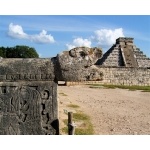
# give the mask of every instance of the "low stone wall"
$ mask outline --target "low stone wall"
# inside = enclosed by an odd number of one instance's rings
[[[121,85],[133,85],[146,86],[150,86],[150,69],[142,68],[100,68],[100,69],[103,73],[104,74],[103,78],[103,82],[105,83]]]
[[[146,86],[150,86],[150,69],[142,68],[124,68],[126,67],[116,68],[108,67],[106,68],[99,68],[102,73],[103,71],[103,80],[101,81],[90,81],[74,82],[66,82],[66,85],[69,86],[73,85],[88,84],[105,84],[122,85],[131,85]]]

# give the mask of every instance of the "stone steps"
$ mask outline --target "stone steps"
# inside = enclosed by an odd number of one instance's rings
[[[113,45],[104,55],[102,59],[100,61],[99,65],[108,66],[120,66],[122,63],[122,56],[119,54],[121,53],[119,47],[119,45]]]
[[[121,66],[132,67],[150,67],[150,58],[149,58],[145,55],[144,55],[142,51],[133,44],[133,38],[119,38],[116,40],[116,44],[115,44],[104,54],[102,58],[98,60],[96,65],[100,65],[109,67],[113,66],[117,67]]]
[[[135,56],[139,67],[145,67],[143,68],[147,67],[150,67],[150,58],[149,58],[145,55],[143,53],[139,48],[136,48],[136,51],[135,49],[134,54]]]
[[[128,67],[137,67],[138,65],[135,59],[133,50],[132,46],[124,46],[126,47],[122,47],[122,52],[124,56],[125,66]]]

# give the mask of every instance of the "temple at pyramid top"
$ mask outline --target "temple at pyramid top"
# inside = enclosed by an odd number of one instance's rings
[[[122,67],[120,66],[129,67],[135,67],[146,68],[150,68],[150,58],[149,58],[145,55],[144,55],[142,51],[134,45],[133,40],[135,39],[128,37],[121,37],[117,39],[116,38],[116,43],[104,54],[102,58],[97,61],[96,65],[100,65],[105,67]]]

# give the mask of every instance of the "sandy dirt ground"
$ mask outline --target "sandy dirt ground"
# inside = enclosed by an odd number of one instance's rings
[[[63,86],[58,86],[59,115],[60,123],[60,128],[64,127],[62,120],[67,118],[66,112],[68,111],[72,111],[71,108],[67,107],[68,104],[75,104],[80,106],[80,110],[81,110],[85,113],[90,116],[92,124],[93,124],[95,135],[146,135],[150,135],[150,92],[132,91],[127,90],[123,89],[94,89],[90,88],[87,86],[83,86],[79,85],[81,86],[69,86],[71,87]]]

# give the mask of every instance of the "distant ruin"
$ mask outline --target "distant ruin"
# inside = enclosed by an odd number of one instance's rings
[[[145,55],[144,55],[142,51],[134,45],[133,38],[121,37],[117,39],[116,38],[116,43],[104,54],[100,56],[99,54],[99,59],[96,60],[98,61],[92,61],[91,65],[87,67],[82,66],[80,61],[82,57],[83,62],[87,62],[87,61],[84,56],[83,58],[82,56],[74,58],[74,57],[70,56],[69,55],[69,59],[65,60],[62,65],[61,70],[63,77],[62,79],[67,82],[65,83],[68,85],[76,84],[97,83],[113,84],[128,85],[149,86],[150,84],[150,58],[149,58]],[[66,55],[67,54],[63,53],[62,54],[57,56],[58,61],[60,57],[65,59]],[[83,50],[82,46],[77,48],[71,49],[77,52]],[[79,73],[79,77],[75,78],[77,73]],[[75,60],[77,61],[76,62],[72,64],[75,58]],[[63,66],[67,67],[66,71]],[[72,77],[67,77],[73,75],[71,74],[75,75]],[[75,70],[77,71],[73,73],[74,69]],[[89,53],[87,56],[90,57]],[[85,49],[89,49],[91,48],[87,48]],[[68,61],[68,63],[65,62]]]
[[[143,53],[140,49],[136,47],[133,42],[133,38],[121,38],[123,37],[116,39],[116,43],[104,54],[102,58],[97,61],[96,65],[99,69],[104,74],[102,83],[109,84],[128,85],[149,86],[150,86],[150,58],[149,58],[145,55]]]
[[[133,42],[133,38],[119,38],[115,41],[117,42],[104,54],[102,58],[98,60],[99,61],[95,64],[108,67],[112,66],[113,67],[122,67],[122,66],[126,67],[130,67],[137,68],[137,67],[144,68],[150,68],[150,58],[146,57],[140,49],[135,46]]]
[[[4,135],[16,134],[27,135],[32,134],[36,135],[55,134],[59,134],[58,106],[57,101],[57,85],[58,81],[64,81],[68,84],[81,84],[89,82],[98,82],[107,84],[136,85],[146,85],[150,86],[150,59],[145,56],[133,43],[133,38],[118,38],[113,46],[102,56],[102,50],[99,48],[95,48],[79,47],[72,49],[69,51],[65,51],[59,54],[55,57],[47,59],[8,59],[0,59],[0,134]]]

